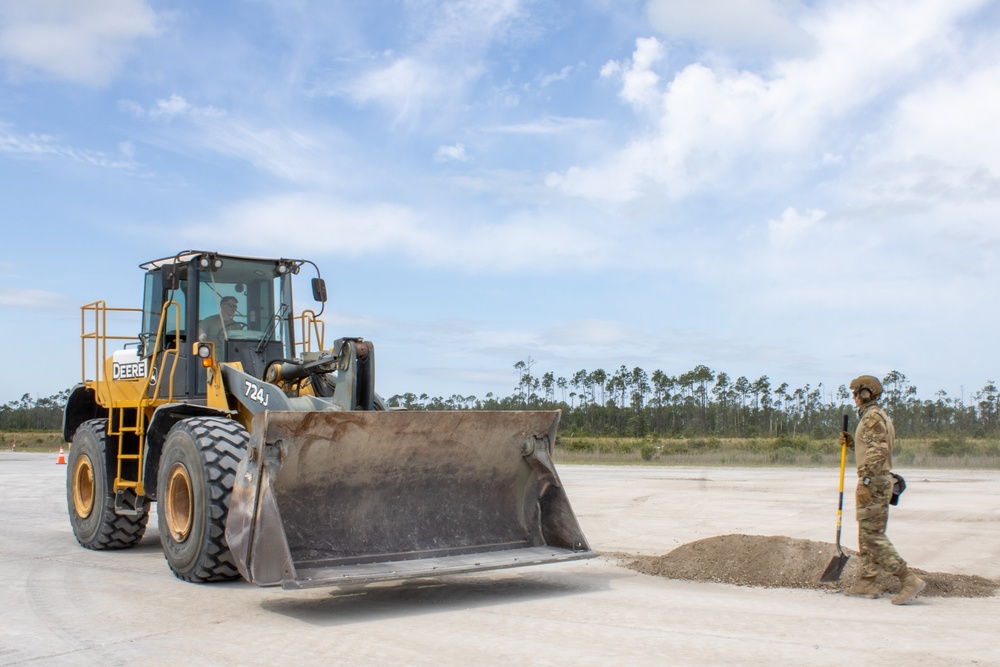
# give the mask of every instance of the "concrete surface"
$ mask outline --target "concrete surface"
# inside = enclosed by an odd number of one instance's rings
[[[66,515],[64,481],[67,467],[56,465],[54,455],[0,452],[0,665],[311,665],[316,664],[471,665],[1000,665],[1000,598],[927,598],[903,607],[816,590],[762,589],[669,580],[641,575],[601,559],[342,591],[329,589],[294,592],[256,588],[243,582],[197,586],[174,579],[162,557],[154,516],[142,544],[124,552],[92,552],[77,546]],[[833,542],[836,517],[836,470],[560,466],[560,473],[583,529],[596,550],[660,555],[683,543],[720,534],[780,535]],[[1000,577],[1000,472],[903,470],[910,485],[899,509],[894,511],[888,532],[904,557],[923,570]],[[844,546],[857,548],[853,504],[847,499]]]

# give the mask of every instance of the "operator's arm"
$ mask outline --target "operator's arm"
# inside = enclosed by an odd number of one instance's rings
[[[213,340],[219,337],[221,332],[221,326],[218,321],[220,317],[209,317],[200,321],[198,327],[199,334],[198,339],[200,341],[204,341]]]

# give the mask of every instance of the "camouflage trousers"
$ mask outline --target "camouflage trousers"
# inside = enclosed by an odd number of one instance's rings
[[[905,568],[906,564],[886,535],[886,531],[893,480],[892,476],[887,473],[871,479],[869,486],[871,494],[871,502],[863,506],[858,500],[857,509],[857,518],[859,525],[859,542],[862,572],[861,576],[869,577],[878,575],[880,571],[890,575],[896,575]]]

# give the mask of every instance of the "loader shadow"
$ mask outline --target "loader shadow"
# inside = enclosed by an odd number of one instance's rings
[[[438,578],[417,579],[375,586],[304,592],[290,592],[281,598],[262,602],[261,609],[320,627],[331,627],[387,619],[489,607],[493,606],[593,593],[608,590],[612,580],[628,575],[602,571],[598,572],[523,573],[511,574],[486,573],[461,575]]]

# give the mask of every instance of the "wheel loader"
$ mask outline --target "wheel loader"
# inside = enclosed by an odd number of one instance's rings
[[[71,390],[64,412],[63,437],[70,443],[67,470],[67,503],[73,534],[84,548],[99,550],[128,548],[140,542],[154,506],[164,558],[175,576],[193,584],[243,578],[255,584],[290,589],[352,585],[593,558],[550,457],[559,421],[559,411],[390,411],[375,390],[375,346],[361,337],[340,337],[326,348],[323,314],[328,291],[317,266],[308,260],[259,258],[192,250],[139,265],[145,271],[143,308],[110,308],[103,300],[81,306],[82,381]],[[320,311],[293,309],[293,278],[310,265],[312,296]],[[139,328],[113,333],[110,324],[124,320]]]

